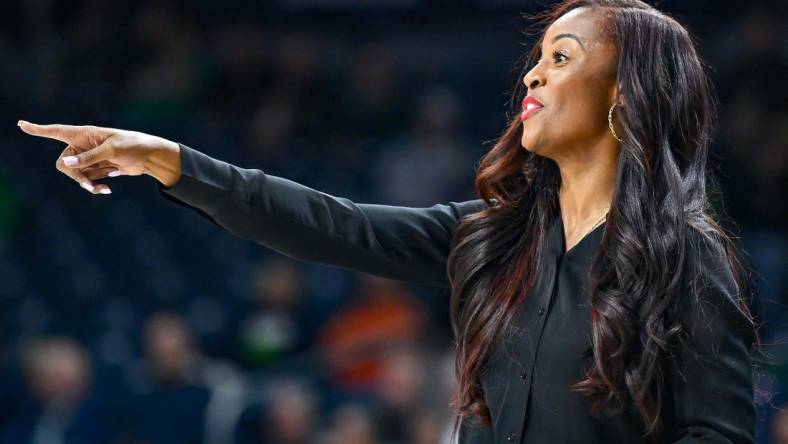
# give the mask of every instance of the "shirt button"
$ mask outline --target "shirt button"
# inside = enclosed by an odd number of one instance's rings
[[[527,377],[527,372],[524,372],[520,374],[520,378],[523,380],[525,380]]]
[[[507,435],[507,441],[514,441],[516,438],[516,434],[512,432]]]
[[[538,312],[539,316],[542,316],[545,312],[545,308],[543,307],[541,307]]]

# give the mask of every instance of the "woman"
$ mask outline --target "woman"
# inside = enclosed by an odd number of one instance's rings
[[[456,337],[458,384],[451,400],[461,443],[753,442],[755,415],[749,354],[756,332],[741,287],[734,246],[710,214],[705,175],[714,109],[709,83],[688,32],[673,19],[638,0],[569,0],[542,16],[547,26],[530,55],[522,81],[528,95],[516,87],[513,98],[522,100],[521,111],[479,165],[475,184],[481,199],[416,208],[354,203],[254,169],[244,169],[210,157],[184,145],[142,133],[107,128],[19,123],[28,134],[56,139],[68,144],[55,165],[94,194],[111,192],[106,184],[92,182],[109,176],[149,174],[157,179],[162,196],[195,210],[228,231],[298,259],[321,262],[396,279],[451,287],[451,317]]]

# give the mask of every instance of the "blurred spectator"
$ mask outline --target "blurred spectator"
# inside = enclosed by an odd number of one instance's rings
[[[341,128],[352,129],[352,133],[373,143],[379,143],[399,133],[404,127],[411,113],[409,109],[411,102],[405,93],[400,77],[402,70],[397,69],[393,45],[382,41],[367,41],[351,53],[349,63],[341,68],[347,79],[342,84],[341,102],[336,105],[338,113],[333,119]]]
[[[54,444],[103,443],[109,442],[109,432],[105,416],[95,399],[91,399],[92,377],[92,361],[86,349],[73,339],[66,337],[46,337],[32,340],[24,346],[21,357],[24,376],[29,394],[29,398],[21,400],[0,430],[0,443]]]
[[[239,357],[244,364],[251,368],[260,367],[276,363],[292,354],[306,350],[311,332],[309,324],[302,319],[305,311],[302,278],[300,271],[293,261],[285,258],[272,257],[260,261],[252,273],[252,299],[243,309],[242,318],[238,326]]]
[[[412,444],[437,444],[441,443],[443,438],[442,434],[443,420],[439,414],[432,410],[427,409],[423,409],[419,412],[411,415],[407,427],[409,439],[405,442]]]
[[[263,401],[254,404],[246,409],[239,422],[235,440],[235,444],[304,444],[316,442],[319,436],[317,432],[319,425],[317,418],[317,408],[315,396],[307,387],[296,381],[275,381],[264,395]]]
[[[372,419],[364,406],[349,404],[338,408],[333,412],[330,427],[325,436],[321,437],[320,444],[374,444],[379,442],[375,436],[374,424]]]
[[[373,411],[376,421],[379,425],[381,439],[385,442],[406,442],[413,443],[416,439],[429,440],[431,436],[437,437],[439,425],[426,415],[432,405],[433,392],[427,384],[427,370],[423,355],[411,345],[390,349],[385,357],[377,390],[379,400]]]
[[[447,200],[462,200],[467,194],[469,184],[473,183],[473,161],[470,144],[460,125],[460,120],[464,111],[462,102],[455,92],[447,88],[435,88],[428,91],[418,104],[417,113],[410,130],[383,147],[381,155],[376,161],[375,172],[379,193],[387,204],[414,206],[429,206]]]
[[[402,284],[396,281],[366,275],[361,277],[358,291],[351,305],[338,310],[336,314],[328,320],[322,331],[318,333],[318,347],[328,366],[328,377],[330,384],[341,391],[354,392],[374,391],[381,382],[386,355],[391,349],[404,344],[412,344],[423,338],[425,318],[422,305],[412,296]]]
[[[724,58],[736,53],[737,63],[720,63],[718,81],[723,106],[720,117],[719,157],[725,162],[720,177],[724,195],[725,208],[730,210],[734,222],[742,231],[742,243],[749,256],[745,260],[757,272],[751,277],[756,296],[753,303],[754,313],[764,323],[761,332],[767,338],[782,332],[788,320],[785,297],[788,293],[788,278],[784,272],[788,254],[788,205],[772,205],[774,197],[784,195],[788,185],[788,94],[784,88],[774,88],[788,76],[788,58],[774,56],[784,52],[785,20],[763,5],[754,4],[742,12],[737,24],[731,26],[731,31],[721,34],[713,43]],[[782,33],[783,39],[777,38]]]
[[[196,40],[194,25],[188,22],[165,3],[153,2],[142,6],[136,14],[134,25],[138,42],[148,52],[148,56],[136,63],[130,79],[131,90],[122,110],[123,118],[132,125],[159,123],[183,124],[191,114],[190,106],[205,79],[203,77],[210,72],[205,69],[205,61]]]
[[[199,380],[197,363],[199,356],[190,332],[180,316],[172,313],[160,312],[150,317],[145,323],[144,334],[145,360],[133,386],[136,391],[136,397],[131,419],[131,430],[136,437],[135,442],[149,444],[203,443],[205,434],[205,415],[210,396],[209,389]]]

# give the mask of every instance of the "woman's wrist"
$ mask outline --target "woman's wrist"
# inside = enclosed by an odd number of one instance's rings
[[[166,139],[162,139],[162,143],[150,150],[144,165],[145,169],[145,173],[153,177],[165,187],[169,188],[175,185],[181,177],[181,169],[180,146],[175,142]]]

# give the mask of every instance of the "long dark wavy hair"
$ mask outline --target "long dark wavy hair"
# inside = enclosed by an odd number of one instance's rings
[[[521,145],[522,128],[516,107],[526,93],[520,79],[539,58],[544,29],[563,14],[580,6],[602,11],[607,34],[618,47],[617,77],[624,104],[615,111],[622,131],[614,194],[601,245],[594,256],[588,277],[593,367],[570,389],[589,398],[589,413],[618,412],[626,401],[633,402],[655,441],[664,431],[660,413],[663,401],[664,363],[667,346],[683,327],[669,315],[682,291],[682,272],[690,254],[698,250],[691,233],[699,233],[730,265],[739,289],[744,289],[743,267],[737,257],[739,248],[716,220],[707,192],[718,187],[706,163],[718,106],[711,85],[689,32],[673,18],[639,0],[568,0],[536,16],[542,35],[525,58],[525,64],[511,99],[510,125],[478,164],[475,183],[477,193],[490,205],[485,210],[465,217],[457,227],[446,266],[452,291],[450,307],[457,352],[456,371],[458,383],[449,403],[455,412],[454,432],[462,416],[475,416],[487,427],[492,422],[479,379],[497,336],[505,334],[515,312],[527,296],[541,267],[539,259],[547,224],[557,213],[560,177],[555,161],[527,151]],[[751,298],[741,291],[737,302],[751,324],[757,341],[757,326],[748,308]]]

